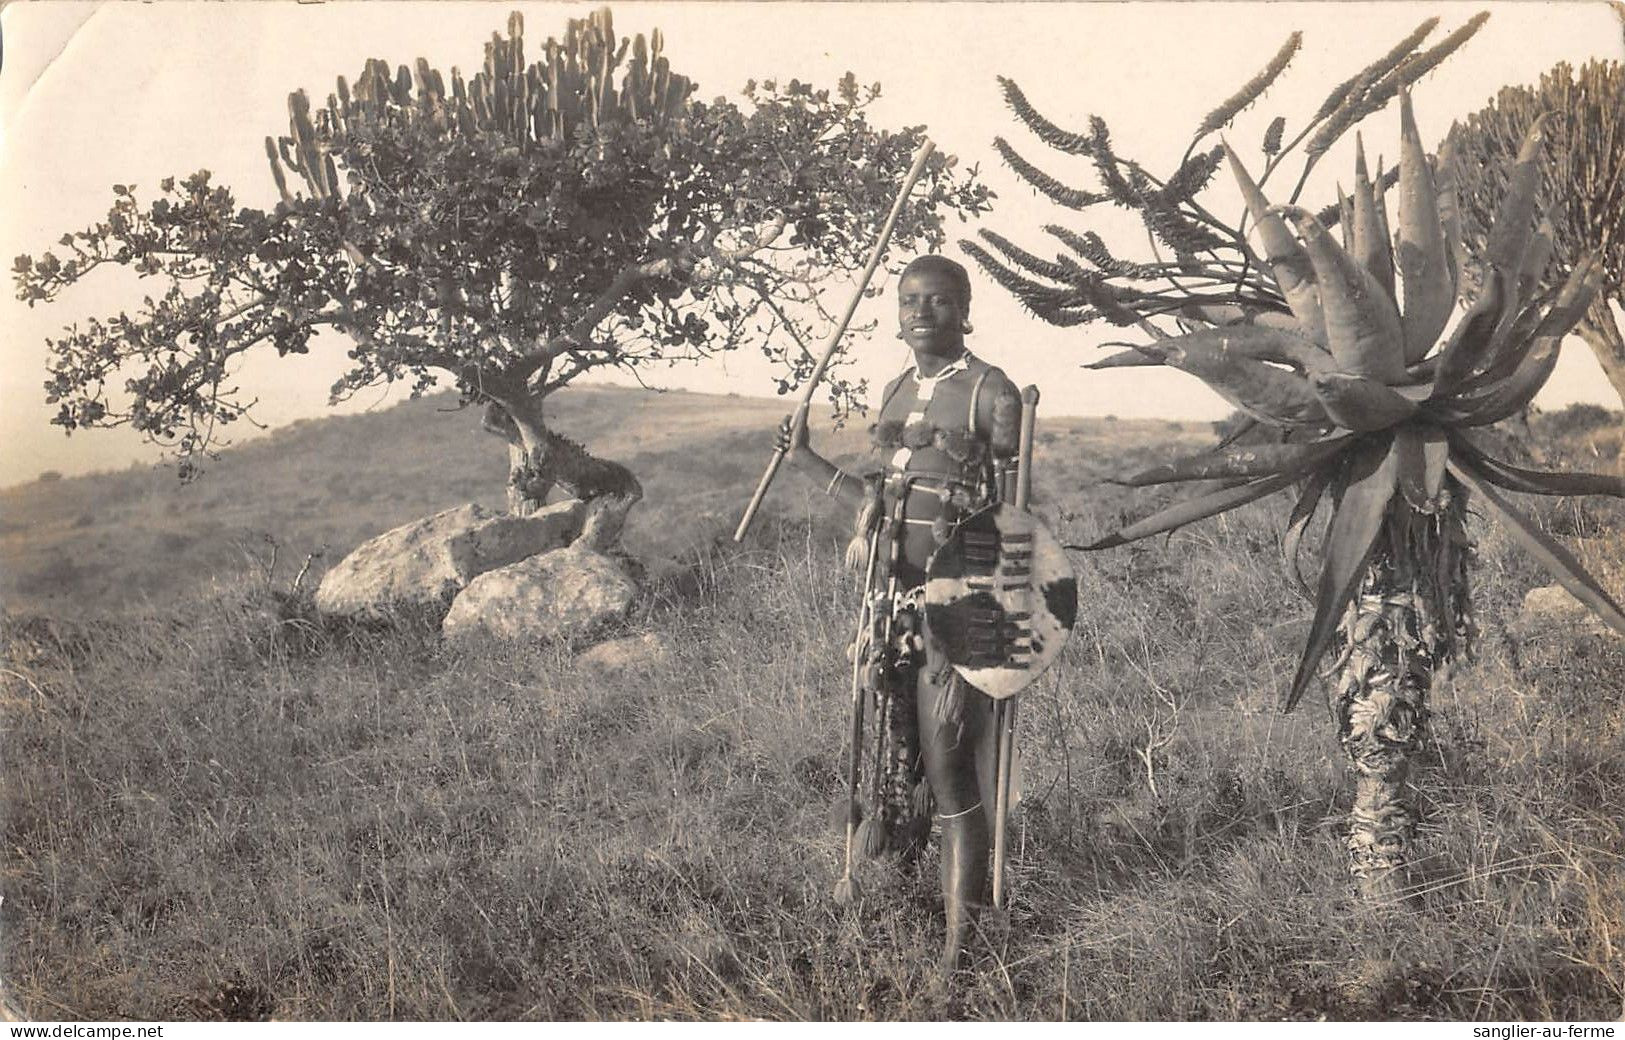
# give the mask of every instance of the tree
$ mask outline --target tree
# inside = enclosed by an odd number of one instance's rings
[[[880,91],[847,76],[834,94],[798,82],[747,84],[744,105],[693,99],[694,84],[670,68],[660,33],[617,41],[608,9],[570,24],[527,66],[520,15],[486,44],[484,66],[468,80],[454,67],[448,79],[419,58],[415,71],[370,60],[353,87],[343,77],[320,108],[301,89],[289,98],[290,133],[265,145],[281,200],[271,212],[243,207],[205,171],[160,183],[160,196],[144,206],[132,186],[117,185],[107,220],[61,238],[72,256],[19,257],[14,271],[20,298],[48,302],[101,267],[123,267],[166,284],[137,311],[91,322],[52,341],[48,393],[63,428],[128,425],[177,452],[185,474],[217,440],[217,428],[248,416],[252,403],[231,380],[237,358],[266,344],[282,355],[308,352],[313,333],[328,327],[352,338],[351,367],[332,389],[335,400],[372,385],[409,379],[415,395],[448,375],[466,403],[485,407],[485,426],[510,444],[509,500],[516,513],[536,508],[555,484],[597,503],[598,534],[611,539],[641,491],[635,477],[548,429],[544,402],[554,391],[599,368],[639,371],[653,362],[703,358],[754,341],[783,367],[782,392],[812,369],[808,342],[828,319],[817,294],[824,281],[858,268],[922,137],[921,128],[887,131],[870,126],[865,109]],[[990,193],[935,156],[893,236],[903,250],[942,241],[942,211],[983,211]],[[844,407],[863,389],[836,378],[830,396]]]
[[[1593,350],[1612,387],[1625,401],[1625,340],[1611,310],[1611,302],[1625,306],[1625,64],[1593,60],[1578,70],[1563,62],[1542,76],[1538,86],[1504,87],[1490,104],[1453,127],[1444,146],[1461,192],[1461,214],[1467,252],[1480,257],[1489,242],[1497,200],[1507,191],[1505,158],[1513,153],[1538,118],[1543,122],[1542,176],[1536,196],[1550,223],[1553,259],[1540,283],[1540,290],[1555,294],[1583,256],[1595,255],[1602,265],[1603,288],[1575,329]]]
[[[1402,791],[1410,759],[1422,746],[1433,671],[1464,651],[1472,633],[1467,505],[1470,494],[1567,588],[1616,628],[1625,631],[1625,613],[1567,552],[1508,500],[1507,493],[1625,495],[1625,481],[1613,476],[1527,470],[1488,455],[1472,434],[1521,410],[1551,375],[1561,337],[1584,314],[1602,281],[1602,263],[1578,257],[1553,299],[1538,289],[1550,254],[1550,232],[1535,227],[1540,137],[1528,135],[1506,175],[1471,305],[1445,338],[1458,291],[1459,211],[1449,163],[1437,171],[1422,148],[1405,87],[1475,29],[1482,16],[1426,52],[1413,53],[1433,20],[1333,92],[1295,140],[1283,149],[1280,119],[1264,135],[1264,174],[1256,181],[1228,145],[1197,154],[1194,141],[1177,173],[1163,181],[1112,153],[1102,119],[1085,135],[1069,135],[1032,110],[1012,83],[1006,89],[1018,117],[1048,145],[1092,159],[1106,191],[1100,194],[1026,175],[1060,203],[1086,205],[1104,197],[1140,212],[1153,243],[1174,253],[1173,261],[1129,262],[1108,254],[1098,236],[1053,225],[1044,229],[1068,249],[1049,261],[996,235],[963,245],[1039,316],[1061,325],[1103,318],[1151,337],[1092,366],[1164,365],[1196,375],[1258,423],[1278,431],[1277,443],[1230,445],[1118,479],[1131,487],[1214,480],[1220,483],[1078,549],[1101,550],[1164,533],[1293,487],[1300,493],[1282,545],[1290,571],[1315,604],[1308,637],[1282,707],[1290,711],[1308,687],[1324,654],[1336,652],[1329,697],[1339,739],[1358,776],[1348,838],[1352,872],[1369,896],[1391,897],[1407,857],[1415,817]],[[1373,180],[1360,154],[1352,194],[1317,215],[1294,204],[1271,206],[1260,185],[1307,138],[1305,173],[1338,135],[1396,95],[1401,99],[1402,138],[1397,169]],[[1241,222],[1223,223],[1196,194],[1227,161],[1262,250],[1255,252]],[[1281,73],[1296,46],[1296,34],[1263,72],[1204,122],[1195,140],[1219,128]],[[1300,542],[1323,502],[1330,505],[1319,579],[1312,591],[1299,574]],[[1397,235],[1390,236],[1385,191],[1397,184]],[[1333,241],[1330,224],[1342,225],[1344,244]]]

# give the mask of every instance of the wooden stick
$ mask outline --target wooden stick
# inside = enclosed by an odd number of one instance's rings
[[[847,800],[843,874],[836,887],[836,901],[844,905],[858,902],[854,872],[854,849],[857,824],[857,801],[861,767],[865,708],[865,688],[863,682],[865,668],[864,643],[872,634],[872,587],[878,559],[880,530],[878,523],[869,534],[863,596],[853,648],[853,669],[851,689],[849,748],[846,794]]]
[[[1016,698],[1010,697],[994,702],[994,718],[996,770],[992,895],[994,907],[1004,907],[1004,866],[1007,843],[1007,822],[1010,806],[1016,712]],[[1030,500],[1033,441],[1039,392],[1035,385],[1023,389],[1014,506],[1026,511]]]
[[[926,163],[934,148],[933,142],[926,138],[915,153],[911,167],[886,219],[879,233],[865,268],[844,311],[829,340],[822,356],[805,383],[800,402],[792,420],[792,431],[806,426],[812,399],[842,341],[854,314],[883,255],[894,227],[913,187],[924,171]],[[785,451],[776,448],[733,536],[734,543],[742,542],[785,456]]]
[[[993,905],[997,908],[1004,907],[1004,866],[1007,855],[1007,819],[1009,814],[1013,764],[1014,735],[1017,703],[1015,696],[996,701],[994,705],[994,722],[997,762],[995,798],[995,819],[992,882]]]
[[[1018,464],[1015,506],[1024,511],[1029,507],[1032,477],[1032,455],[1039,390],[1036,386],[1031,385],[1023,389],[1021,395],[1022,407],[1018,448]]]

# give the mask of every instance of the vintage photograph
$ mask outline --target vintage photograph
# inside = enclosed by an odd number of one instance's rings
[[[18,0],[0,22],[0,438],[0,1019],[37,1022],[382,1021],[1619,1022],[1625,999],[1625,4],[1601,2],[260,2]]]

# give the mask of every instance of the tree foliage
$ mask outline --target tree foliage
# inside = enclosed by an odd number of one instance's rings
[[[662,35],[617,38],[608,9],[571,23],[528,63],[520,16],[486,44],[483,66],[472,76],[370,61],[353,85],[343,79],[319,107],[301,90],[289,96],[289,134],[265,142],[281,201],[270,211],[245,206],[206,172],[160,182],[157,198],[143,202],[133,185],[117,185],[107,218],[61,239],[68,253],[17,258],[17,294],[31,303],[51,301],[101,267],[123,267],[158,283],[138,308],[71,327],[52,342],[48,393],[64,429],[126,424],[176,450],[186,464],[217,440],[217,428],[247,417],[254,401],[232,380],[237,361],[248,350],[307,353],[314,333],[328,328],[351,338],[350,367],[332,389],[335,400],[378,383],[409,381],[415,394],[448,376],[467,402],[488,404],[514,447],[540,466],[551,443],[541,407],[547,394],[598,368],[640,371],[654,362],[699,359],[752,342],[782,366],[781,390],[791,387],[813,367],[808,344],[829,322],[818,295],[825,281],[861,267],[923,131],[872,126],[865,111],[880,91],[847,76],[832,93],[798,82],[749,84],[741,102],[701,100],[665,56]],[[934,247],[944,238],[943,214],[984,211],[990,194],[949,158],[935,157],[893,234],[896,249]],[[846,406],[862,388],[832,379],[831,398]]]
[[[1538,118],[1542,120],[1543,142],[1541,177],[1537,197],[1550,227],[1552,259],[1540,287],[1554,293],[1583,256],[1595,254],[1603,269],[1603,288],[1577,329],[1596,354],[1617,392],[1625,399],[1625,342],[1609,307],[1610,301],[1625,306],[1625,64],[1592,60],[1578,70],[1564,62],[1544,74],[1536,86],[1509,86],[1501,89],[1491,103],[1452,128],[1445,145],[1461,192],[1462,225],[1466,250],[1477,257],[1487,248],[1495,214],[1495,202],[1506,189],[1506,161]]]

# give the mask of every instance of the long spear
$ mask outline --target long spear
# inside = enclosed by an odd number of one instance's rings
[[[912,165],[879,233],[867,263],[842,317],[832,333],[824,353],[805,383],[800,402],[792,418],[792,430],[798,430],[807,423],[812,398],[836,352],[870,281],[881,260],[894,227],[913,187],[923,172],[935,144],[925,138],[913,157]],[[785,450],[776,449],[733,536],[735,543],[742,542],[785,456]]]

